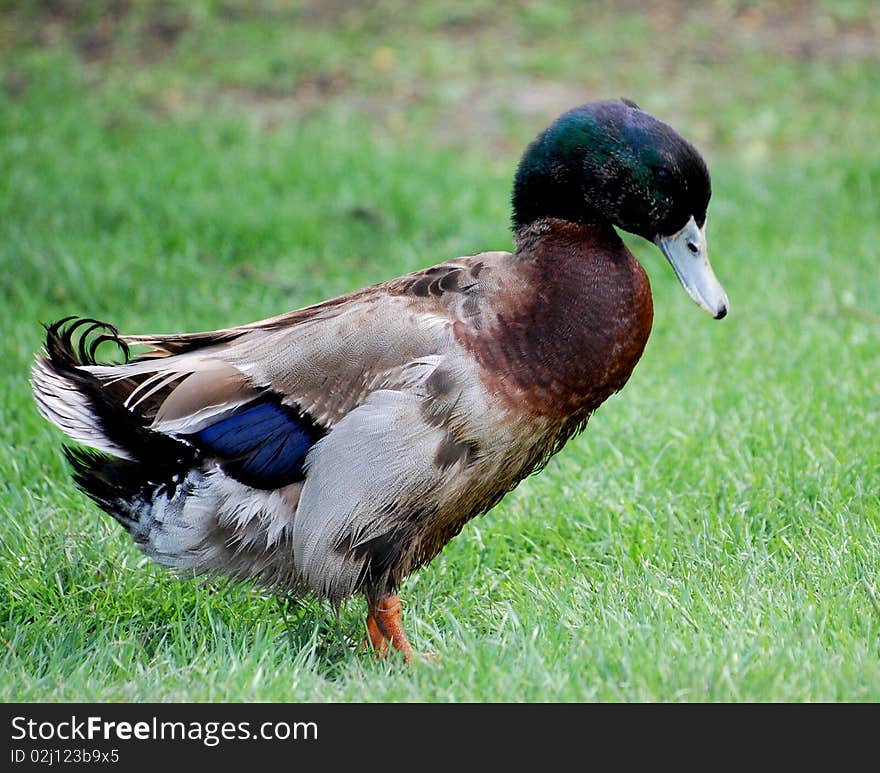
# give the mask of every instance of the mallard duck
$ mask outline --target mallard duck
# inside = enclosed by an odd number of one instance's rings
[[[674,130],[627,100],[585,104],[562,115],[527,147],[514,178],[512,222],[515,250],[473,254],[269,319],[208,333],[121,336],[110,324],[69,317],[47,326],[45,349],[37,358],[31,385],[41,414],[86,448],[65,448],[78,487],[121,524],[145,553],[161,565],[191,576],[214,573],[251,580],[289,594],[310,594],[337,604],[357,593],[366,596],[368,638],[377,653],[413,653],[403,628],[397,591],[408,574],[433,559],[469,520],[491,508],[584,428],[593,411],[628,382],[648,340],[654,312],[648,278],[614,226],[658,244],[691,298],[717,320],[727,315],[728,300],[707,259],[705,224],[711,192],[709,172],[698,150]],[[125,364],[98,363],[95,349],[106,340],[114,342],[125,355]]]

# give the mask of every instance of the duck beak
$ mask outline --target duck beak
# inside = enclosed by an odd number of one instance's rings
[[[688,295],[702,308],[716,319],[720,319],[727,315],[729,305],[727,295],[716,277],[708,260],[705,227],[699,228],[692,216],[685,226],[678,232],[670,236],[657,236],[654,241],[669,261]]]

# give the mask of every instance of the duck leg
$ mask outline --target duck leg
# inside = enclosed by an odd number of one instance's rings
[[[402,625],[401,616],[402,605],[397,595],[387,595],[374,602],[370,602],[367,621],[367,625],[370,641],[378,657],[384,656],[387,652],[389,644],[404,656],[404,662],[409,663],[413,653],[413,649],[407,638]]]

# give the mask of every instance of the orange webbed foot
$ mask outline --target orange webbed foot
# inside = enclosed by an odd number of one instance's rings
[[[415,660],[422,660],[428,662],[435,662],[440,659],[437,655],[426,653],[417,653],[408,640],[404,631],[401,618],[402,606],[399,598],[395,595],[388,595],[370,604],[367,619],[367,627],[370,643],[378,658],[387,657],[392,649],[402,654],[405,663],[410,664]]]

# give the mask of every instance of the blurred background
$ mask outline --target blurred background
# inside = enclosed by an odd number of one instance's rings
[[[143,253],[177,262],[177,270],[198,269],[199,259],[233,269],[230,279],[253,279],[309,297],[344,288],[383,249],[381,276],[510,241],[506,231],[510,179],[523,146],[558,113],[587,100],[625,96],[676,127],[703,150],[716,174],[748,177],[785,164],[802,169],[828,155],[872,155],[880,127],[880,12],[871,0],[560,2],[278,0],[274,2],[142,0],[1,1],[0,58],[6,225],[21,242],[12,259],[8,237],[1,257],[16,262],[26,253],[38,268],[39,294],[65,300],[86,281],[84,303],[99,306],[108,268],[120,281],[141,269],[129,244],[113,246],[113,236],[138,221],[151,220],[162,249]],[[45,241],[51,233],[70,235],[69,219],[88,223],[101,246],[95,276],[58,275],[59,251],[80,271],[85,257],[69,240],[49,261]],[[422,254],[399,259],[400,239]],[[436,213],[413,230],[414,210]],[[467,176],[495,186],[490,200]],[[725,206],[725,189],[716,185],[715,212]],[[38,172],[45,187],[17,175]],[[293,276],[288,267],[304,263],[307,275]],[[163,267],[153,264],[148,275],[164,279]],[[720,274],[726,273],[723,252],[717,256]],[[312,288],[313,270],[325,273]],[[177,193],[189,202],[182,213]]]
[[[862,76],[876,70],[880,35],[877,6],[869,0],[748,0],[588,2],[437,2],[281,0],[273,2],[142,0],[4,0],[0,5],[0,43],[5,57],[4,89],[8,98],[20,101],[42,73],[65,64],[72,85],[106,94],[119,91],[153,118],[177,119],[222,114],[245,116],[264,132],[307,119],[327,109],[368,116],[374,131],[395,135],[416,119],[433,128],[438,142],[472,146],[481,142],[514,152],[533,129],[572,105],[593,98],[624,94],[639,98],[650,109],[682,124],[700,145],[735,151],[754,164],[776,151],[808,151],[865,138],[856,125],[877,117],[877,89]]]
[[[268,2],[144,0],[1,1],[0,6],[0,93],[5,229],[0,259],[19,265],[24,256],[35,271],[5,289],[15,300],[68,300],[103,313],[104,289],[135,280],[129,291],[149,305],[147,285],[171,280],[202,283],[204,262],[226,270],[229,283],[261,283],[291,302],[310,299],[458,254],[507,245],[508,188],[523,145],[559,113],[587,100],[625,96],[676,127],[704,151],[714,172],[738,182],[786,163],[796,172],[829,155],[872,156],[880,127],[880,12],[871,0],[591,2],[426,2],[310,0]],[[732,198],[717,184],[713,216]],[[230,298],[221,296],[217,322],[229,322]],[[195,309],[187,324],[205,324],[204,309]],[[726,274],[723,251],[716,258],[720,275]],[[773,197],[759,184],[752,197]],[[82,244],[76,223],[90,232]]]

